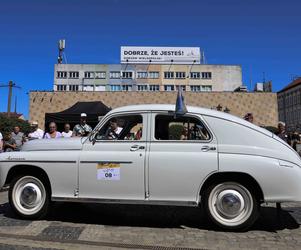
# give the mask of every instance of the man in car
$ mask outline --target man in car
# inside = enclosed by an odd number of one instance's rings
[[[107,135],[108,133],[107,138],[113,140],[118,139],[118,137],[120,133],[122,130],[122,128],[118,126],[117,121],[117,120],[118,119],[114,118],[110,120],[110,125]]]
[[[74,126],[72,136],[78,137],[82,137],[87,136],[91,131],[92,133],[92,128],[86,123],[87,115],[86,113],[81,113],[80,119],[80,123]]]

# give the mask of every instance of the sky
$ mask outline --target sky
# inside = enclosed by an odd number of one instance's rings
[[[290,82],[294,76],[301,75],[301,34],[300,30],[301,24],[300,12],[301,1],[295,0],[280,1],[276,0],[64,0],[0,0],[0,84],[7,84],[10,79],[22,88],[13,90],[13,101],[17,95],[17,112],[23,113],[27,118],[29,110],[28,94],[29,90],[52,90],[54,74],[54,65],[57,59],[57,43],[59,39],[66,39],[66,57],[68,63],[120,63],[120,46],[197,46],[204,50],[208,64],[237,64],[242,65],[243,81],[248,87],[253,89],[256,82],[262,82],[265,74],[265,80],[273,80],[273,90],[278,91]],[[0,88],[0,111],[7,111],[7,88]]]

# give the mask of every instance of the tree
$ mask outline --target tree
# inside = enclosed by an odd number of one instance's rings
[[[26,133],[27,135],[30,131],[30,124],[26,121],[19,119],[16,117],[7,117],[6,115],[0,114],[0,132],[3,134],[5,134],[12,131],[15,126],[19,126],[22,132]]]

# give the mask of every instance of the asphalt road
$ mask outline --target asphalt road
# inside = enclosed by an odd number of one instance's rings
[[[83,204],[73,203],[54,203],[48,217],[44,220],[31,221],[21,220],[14,216],[7,202],[7,192],[1,192],[0,197],[0,249],[73,249],[118,249],[122,248],[141,249],[248,249],[301,249],[301,203],[283,204],[283,209],[278,212],[273,205],[262,207],[261,215],[257,223],[247,232],[240,233],[230,232],[223,232],[207,221],[206,216],[197,208],[120,205]]]

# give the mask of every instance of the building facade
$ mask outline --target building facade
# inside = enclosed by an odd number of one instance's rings
[[[278,105],[279,120],[286,123],[287,130],[290,131],[296,131],[301,132],[301,76],[293,81],[280,91],[277,93]]]
[[[45,113],[52,113],[62,111],[72,106],[77,102],[94,101],[101,101],[107,106],[113,108],[129,105],[138,104],[175,104],[177,95],[177,92],[170,92],[166,91],[152,92],[123,91],[118,92],[104,91],[80,91],[76,92],[72,91],[51,91],[45,92],[40,91],[36,92],[30,92],[30,98],[29,119],[32,121],[38,121],[41,128],[43,128],[45,123]],[[222,111],[226,110],[230,113],[239,117],[242,117],[249,112],[253,113],[254,119],[254,123],[261,126],[276,126],[278,121],[277,93],[254,93],[232,92],[185,92],[185,103],[189,105],[216,109],[219,105]]]
[[[240,65],[219,65],[197,64],[140,64],[56,64],[54,72],[54,82],[53,91],[137,91],[141,92],[176,91],[180,86],[184,91],[195,92],[212,92],[233,91],[242,86],[242,70]]]

